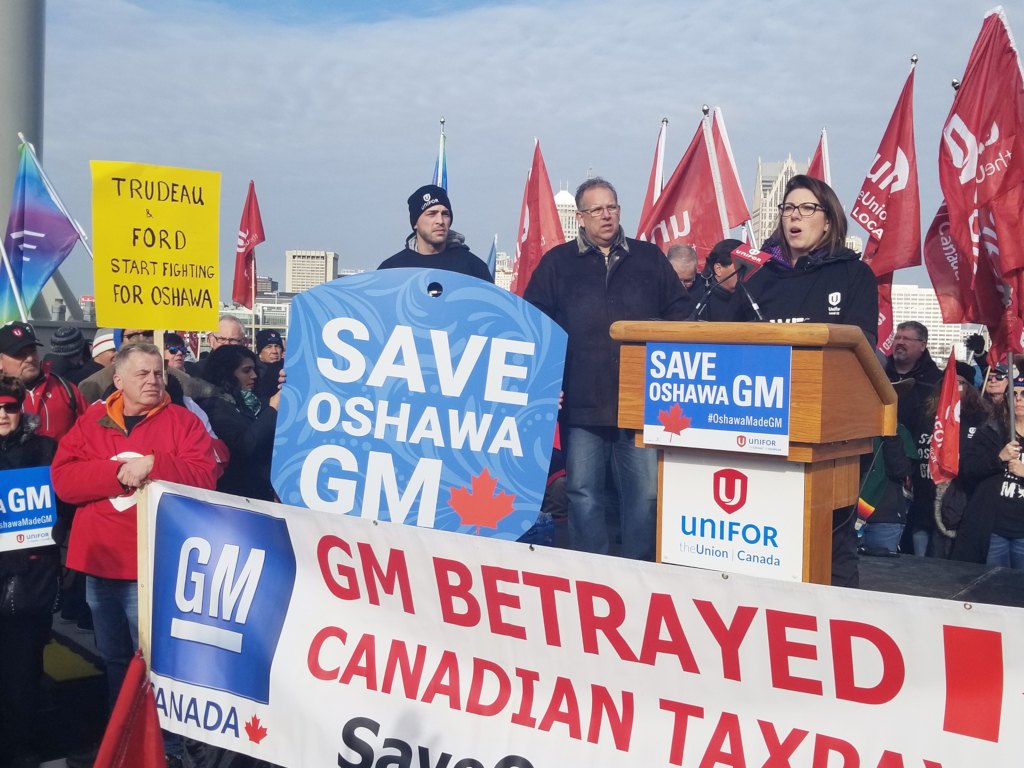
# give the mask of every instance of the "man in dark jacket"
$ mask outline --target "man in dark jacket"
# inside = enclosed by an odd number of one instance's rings
[[[451,205],[445,190],[435,185],[427,185],[418,189],[408,199],[410,221],[413,231],[407,240],[405,248],[380,264],[379,269],[408,268],[421,269],[425,268],[446,270],[472,276],[493,283],[493,277],[484,262],[470,251],[463,236],[450,228],[453,218]]]
[[[636,448],[634,431],[617,428],[617,417],[620,344],[609,337],[610,324],[619,320],[686,320],[693,303],[663,253],[653,244],[626,238],[619,222],[620,210],[614,188],[601,178],[584,181],[575,194],[580,232],[576,240],[554,247],[540,259],[523,297],[548,315],[568,333],[568,341],[561,420],[566,451],[566,483],[569,512],[570,545],[573,549],[607,554],[610,543],[606,526],[606,480],[610,471],[618,489],[623,557],[653,560],[656,536],[657,463],[656,450]]]
[[[898,324],[894,338],[893,353],[887,359],[885,371],[892,382],[912,377],[918,384],[933,386],[941,380],[943,375],[931,357],[927,348],[928,338],[928,328],[917,321],[909,321]]]

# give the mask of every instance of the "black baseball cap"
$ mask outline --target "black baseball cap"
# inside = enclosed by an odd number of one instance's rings
[[[33,328],[30,324],[19,321],[12,321],[0,327],[0,354],[14,355],[29,346],[44,346],[37,338]]]

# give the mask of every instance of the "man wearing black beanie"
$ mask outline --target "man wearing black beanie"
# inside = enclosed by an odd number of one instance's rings
[[[447,270],[476,277],[493,283],[493,278],[484,262],[472,253],[465,244],[464,237],[450,228],[453,217],[450,201],[445,190],[437,185],[427,185],[418,189],[408,199],[410,221],[413,231],[407,240],[405,248],[382,263],[378,269],[407,268],[426,268]]]

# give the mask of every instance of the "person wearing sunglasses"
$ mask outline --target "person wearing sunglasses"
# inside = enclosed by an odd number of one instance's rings
[[[185,371],[185,358],[186,348],[184,340],[179,334],[171,332],[164,332],[164,359],[167,367],[176,369],[180,371]]]
[[[1006,393],[1008,386],[1008,381],[1007,368],[1006,364],[1002,363],[990,367],[983,388],[983,394],[984,398],[995,406],[1003,406],[1005,402]]]

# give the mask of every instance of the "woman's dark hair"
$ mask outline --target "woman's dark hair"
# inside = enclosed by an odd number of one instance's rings
[[[961,417],[970,417],[980,413],[985,414],[986,420],[994,416],[999,418],[999,408],[993,409],[992,402],[984,399],[978,389],[970,385],[966,385],[960,393]],[[923,411],[928,422],[933,425],[941,395],[942,381],[932,387],[931,391],[925,400]]]
[[[19,403],[23,403],[26,396],[26,388],[20,377],[0,373],[0,397],[11,397],[17,400]]]
[[[255,353],[246,347],[238,345],[223,345],[210,353],[205,365],[204,377],[211,384],[233,394],[239,391],[240,387],[238,381],[235,376],[235,372],[244,360],[250,360],[258,367],[258,359]]]
[[[823,212],[829,225],[825,244],[830,254],[835,253],[845,246],[847,231],[846,215],[838,198],[830,186],[824,182],[806,175],[796,175],[788,182],[785,189],[784,202],[793,190],[804,189],[812,193],[823,208]],[[786,255],[792,258],[784,232],[784,217],[780,214],[778,223],[774,236]]]

